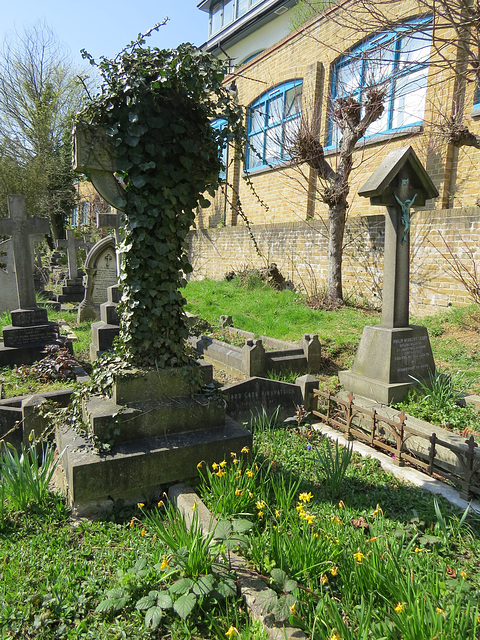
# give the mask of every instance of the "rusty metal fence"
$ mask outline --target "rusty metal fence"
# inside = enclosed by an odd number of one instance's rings
[[[354,404],[353,394],[345,401],[330,393],[315,390],[312,414],[328,425],[343,432],[347,440],[358,440],[382,451],[391,456],[393,462],[399,466],[403,466],[408,463],[431,476],[435,475],[460,487],[462,497],[469,499],[480,495],[480,451],[473,435],[465,440],[465,444],[457,445],[442,438],[433,433],[429,436],[409,426],[403,411],[394,420],[381,415],[375,410],[366,409]],[[453,453],[457,461],[457,465],[448,464],[438,454],[438,448],[443,448]],[[419,438],[426,441],[425,453],[414,449],[411,438]]]

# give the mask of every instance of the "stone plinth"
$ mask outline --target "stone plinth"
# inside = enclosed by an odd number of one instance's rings
[[[250,447],[252,436],[246,429],[225,416],[225,402],[221,396],[210,396],[199,393],[204,380],[210,382],[211,369],[194,366],[156,371],[135,371],[115,376],[114,390],[111,398],[92,396],[83,404],[84,421],[88,424],[89,432],[102,442],[111,444],[111,453],[101,455],[94,450],[89,441],[68,430],[58,430],[57,445],[64,453],[62,459],[68,486],[68,500],[71,505],[81,509],[106,506],[109,499],[143,500],[157,494],[163,485],[195,478],[198,463],[203,460],[210,464],[214,461],[220,461],[245,446]]]
[[[118,303],[121,297],[118,285],[114,285],[107,289],[107,302],[100,305],[100,321],[96,322],[91,325],[92,342],[90,345],[90,359],[92,362],[100,356],[103,352],[112,350],[115,337],[119,334],[120,328],[120,318],[118,312]]]
[[[352,393],[373,399],[378,403],[388,404],[402,400],[415,383],[414,378],[428,381],[430,372],[435,371],[435,366],[427,330],[424,326],[413,326],[401,328],[390,328],[380,325],[378,326],[365,326],[352,370],[339,372],[340,383]]]
[[[83,276],[72,279],[67,279],[66,285],[62,285],[61,294],[57,294],[57,301],[61,303],[76,302],[80,302],[84,299],[85,289],[83,282]]]

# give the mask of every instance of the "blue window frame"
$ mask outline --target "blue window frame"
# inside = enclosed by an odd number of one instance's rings
[[[228,146],[225,140],[220,150],[220,154],[221,160],[223,167],[219,173],[219,177],[222,181],[226,179],[226,174],[228,158]],[[213,129],[219,131],[223,130],[227,123],[225,119],[220,118],[213,121],[212,120],[211,125]]]
[[[261,0],[218,0],[210,5],[210,36],[215,34],[238,18],[247,13],[256,4]]]
[[[333,66],[331,91],[332,105],[339,98],[351,96],[361,103],[367,90],[374,86],[384,87],[386,91],[384,103],[384,111],[380,118],[371,124],[366,133],[365,138],[382,134],[386,134],[423,123],[426,97],[428,69],[432,36],[432,18],[426,18],[405,22],[390,32],[378,34],[352,49],[339,59]],[[330,108],[329,120],[328,146],[336,146],[340,139],[340,131],[333,117],[333,108]]]
[[[246,168],[250,170],[267,166],[281,162],[288,159],[288,142],[299,123],[301,114],[302,90],[302,80],[296,79],[275,87],[258,98],[255,102],[250,105],[248,112],[248,142],[246,164]]]
[[[88,224],[89,201],[84,201],[82,204],[82,213],[81,224],[84,225]]]
[[[78,207],[75,205],[72,210],[71,223],[72,226],[77,226]]]

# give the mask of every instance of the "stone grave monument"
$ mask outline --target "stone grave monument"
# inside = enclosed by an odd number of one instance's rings
[[[98,318],[100,314],[100,305],[108,301],[107,290],[110,287],[116,285],[118,281],[117,264],[115,245],[115,240],[113,236],[107,236],[96,243],[88,253],[85,264],[85,291],[84,298],[79,306],[77,318],[79,322],[86,320],[94,320]]]
[[[13,246],[12,240],[9,239],[0,243],[0,313],[19,308],[18,293],[16,278],[14,263]]]
[[[3,343],[0,343],[0,366],[16,364],[30,364],[45,355],[44,351],[47,344],[57,344],[64,347],[65,341],[59,337],[59,328],[55,322],[49,322],[46,309],[37,308],[33,275],[34,270],[32,244],[28,239],[32,235],[49,232],[49,221],[44,218],[28,218],[25,207],[25,202],[23,196],[11,194],[8,198],[8,205],[9,217],[0,219],[0,234],[12,235],[14,265],[18,296],[18,308],[11,310],[11,318],[12,324],[3,328]]]
[[[62,285],[62,293],[57,296],[57,301],[62,303],[69,302],[80,302],[83,300],[85,291],[83,283],[83,276],[79,274],[77,266],[77,250],[86,248],[86,243],[80,239],[75,239],[75,230],[71,228],[66,230],[66,239],[56,241],[56,250],[65,248],[67,253],[68,275],[66,285]]]
[[[369,197],[371,205],[383,205],[387,207],[385,234],[382,319],[380,326],[365,326],[352,370],[339,372],[340,383],[349,391],[384,404],[400,401],[415,384],[414,378],[427,381],[435,369],[427,328],[409,324],[410,219],[412,206],[424,207],[426,200],[439,196],[436,188],[411,147],[406,147],[391,152],[358,192],[360,196]]]
[[[88,434],[100,442],[109,443],[109,455],[102,455],[90,444],[89,440],[68,427],[57,430],[57,447],[64,452],[62,462],[66,477],[68,502],[82,513],[112,506],[114,500],[120,499],[130,501],[144,500],[156,496],[166,484],[193,479],[197,474],[197,464],[202,460],[209,464],[216,460],[222,460],[233,451],[239,452],[244,446],[251,446],[252,436],[246,429],[225,415],[225,400],[220,397],[203,393],[203,386],[212,380],[212,365],[192,364],[167,368],[143,367],[112,371],[113,387],[107,396],[92,395],[84,400],[83,407],[84,422],[88,425]],[[113,206],[119,208],[118,184],[114,178],[115,158],[104,153],[105,135],[90,126],[77,127],[75,138],[76,169],[88,175],[93,171],[96,189]],[[103,238],[95,263],[87,258],[86,270],[103,268],[116,270],[113,237]],[[152,279],[156,274],[149,259],[139,254],[138,258],[149,269]],[[171,317],[161,308],[154,311],[165,313],[166,319]],[[104,264],[109,254],[108,266]]]

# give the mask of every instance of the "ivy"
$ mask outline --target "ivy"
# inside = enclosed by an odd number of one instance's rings
[[[144,39],[140,38],[112,60],[102,58],[98,64],[85,54],[98,69],[102,78],[101,93],[90,100],[78,118],[103,130],[116,153],[117,173],[125,186],[125,236],[122,244],[123,268],[120,278],[122,288],[120,344],[127,361],[138,365],[162,368],[187,364],[189,359],[184,346],[188,333],[181,289],[185,284],[184,276],[192,271],[187,254],[186,235],[194,223],[196,208],[208,206],[204,193],[213,194],[219,185],[219,176],[222,166],[219,150],[225,144],[233,144],[238,153],[243,153],[246,137],[241,108],[235,103],[233,94],[222,83],[228,69],[228,61],[220,61],[188,44],[167,50],[145,47]],[[219,117],[225,118],[227,125],[222,131],[211,128],[210,121]]]

